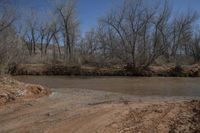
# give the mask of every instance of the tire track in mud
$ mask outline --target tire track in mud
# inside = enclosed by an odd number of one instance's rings
[[[113,132],[114,129],[108,128],[108,125],[114,121],[116,121],[113,119],[117,119],[116,115],[115,114],[120,111],[115,109],[111,107],[105,107],[105,108],[100,105],[102,107],[95,109],[95,107],[91,107],[94,109],[88,111],[88,109],[82,112],[77,116],[66,122],[60,125],[52,130],[53,129],[48,130],[50,131],[50,133],[58,132],[62,132],[64,133],[66,131],[72,133],[84,133],[82,132],[92,133],[96,132],[97,133],[109,133]]]

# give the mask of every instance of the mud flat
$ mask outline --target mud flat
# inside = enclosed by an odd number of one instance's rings
[[[52,93],[47,97],[39,97],[41,98],[5,105],[0,107],[0,132],[23,133],[29,132],[38,133],[42,133],[46,132],[51,133],[91,133],[97,132],[98,133],[136,133],[140,132],[144,133],[165,132],[200,132],[200,104],[199,97],[147,97],[143,97],[117,93],[94,90],[80,89],[56,88],[58,89],[51,89]]]

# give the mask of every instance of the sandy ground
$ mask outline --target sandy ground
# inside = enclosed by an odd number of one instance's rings
[[[42,97],[38,99],[27,100],[19,101],[21,102],[10,103],[0,107],[0,132],[3,133],[55,133],[157,133],[164,133],[185,132],[187,133],[200,132],[200,105],[199,98],[173,97],[170,98],[166,97],[139,97],[128,95],[99,91],[80,89],[72,89],[62,88],[60,89],[51,89],[52,92],[50,96]]]

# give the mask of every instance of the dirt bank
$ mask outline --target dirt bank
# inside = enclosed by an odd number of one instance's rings
[[[139,133],[137,132],[148,133],[156,133],[154,132],[163,133],[176,133],[180,132],[195,133],[200,132],[200,101],[191,101],[189,102],[174,103],[156,104],[148,105],[141,108],[135,108],[130,106],[130,108],[119,123],[119,128],[120,132],[130,132]]]
[[[183,132],[192,133],[200,131],[200,102],[198,98],[168,97],[139,97],[114,93],[99,91],[80,89],[73,89],[62,88],[58,89],[52,89],[53,93],[48,97],[44,97],[37,100],[22,102],[24,103],[9,104],[0,108],[0,132],[19,133],[24,133],[28,132],[37,133],[42,133],[46,132],[51,133],[92,133],[136,133],[140,132],[145,133],[151,133],[160,132],[164,133]],[[197,100],[190,100],[195,99]]]
[[[43,87],[39,85],[25,84],[26,83],[19,82],[11,78],[7,77],[0,77],[0,106],[9,103],[15,102],[17,101],[37,98],[47,95],[51,94],[50,93],[50,91]]]
[[[119,67],[106,68],[94,67],[79,66],[71,65],[73,66],[65,65],[54,65],[34,64],[21,64],[14,67],[9,72],[13,75],[70,75],[89,76],[156,76],[175,77],[199,77],[200,75],[200,66],[199,64],[191,65],[177,66],[173,65],[153,66],[148,67],[146,70],[140,71],[136,71],[134,72],[125,68]]]

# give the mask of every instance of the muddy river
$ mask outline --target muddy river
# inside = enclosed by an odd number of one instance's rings
[[[17,76],[13,78],[25,82],[29,83],[40,84],[47,87],[55,89],[63,88],[78,89],[100,90],[104,91],[115,92],[140,96],[170,96],[168,97],[175,96],[200,96],[200,78],[177,78],[155,77],[149,78],[139,77],[78,77],[58,76]]]

